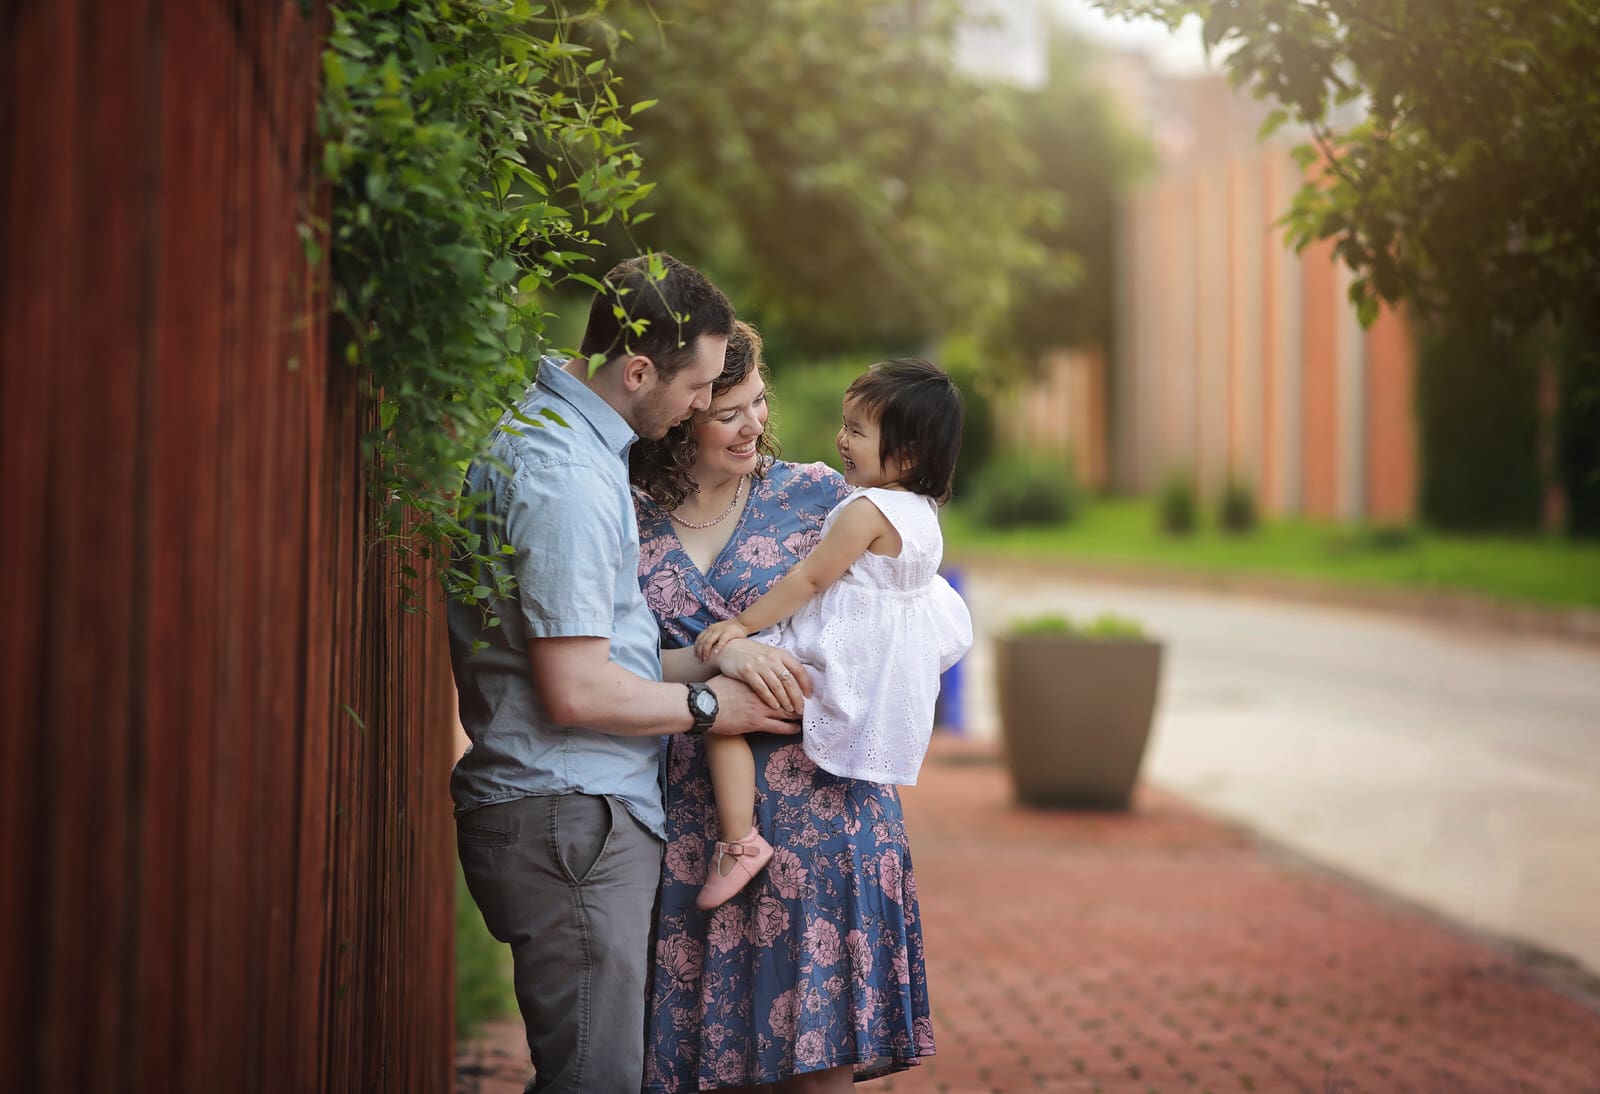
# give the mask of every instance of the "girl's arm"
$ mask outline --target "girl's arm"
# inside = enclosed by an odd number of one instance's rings
[[[697,638],[694,651],[702,660],[718,653],[728,642],[773,625],[791,616],[806,602],[830,586],[865,552],[875,547],[886,548],[878,553],[898,554],[899,536],[886,516],[868,498],[867,503],[852,502],[841,513],[811,553],[797,564],[763,596],[744,610],[735,620],[721,621],[705,629]]]

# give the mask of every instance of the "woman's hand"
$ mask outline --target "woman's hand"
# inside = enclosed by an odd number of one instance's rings
[[[722,674],[742,681],[768,704],[797,718],[802,713],[805,699],[812,691],[811,680],[803,664],[790,653],[764,643],[747,639],[730,639],[717,657],[717,667]]]
[[[695,652],[701,661],[706,661],[721,652],[730,641],[747,637],[748,631],[736,620],[723,620],[712,624],[700,633],[695,642]]]

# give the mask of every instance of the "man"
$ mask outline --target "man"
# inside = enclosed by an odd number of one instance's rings
[[[710,402],[712,382],[721,372],[734,312],[726,297],[695,269],[664,256],[664,276],[653,280],[645,258],[615,266],[593,302],[579,357],[564,364],[547,358],[519,411],[542,428],[503,422],[491,442],[492,459],[470,467],[465,490],[488,499],[475,533],[513,549],[505,558],[516,583],[516,599],[493,602],[488,627],[482,608],[453,602],[449,609],[452,656],[463,724],[472,743],[452,773],[460,856],[470,890],[492,934],[513,947],[517,996],[536,1073],[529,1090],[635,1093],[641,1086],[648,937],[665,832],[658,776],[661,734],[683,732],[792,732],[796,728],[739,682],[718,675],[707,683],[664,683],[656,623],[637,584],[639,540],[627,477],[627,450],[636,437],[656,438]],[[668,675],[687,682],[714,672],[686,650],[668,653]],[[804,668],[788,657],[783,669],[805,682]]]

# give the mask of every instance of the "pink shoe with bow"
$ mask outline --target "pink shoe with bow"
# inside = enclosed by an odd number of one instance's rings
[[[753,825],[750,832],[740,840],[732,842],[718,841],[715,845],[715,852],[709,864],[707,879],[697,897],[695,906],[704,911],[709,911],[727,902],[747,885],[771,860],[774,852],[772,847]]]

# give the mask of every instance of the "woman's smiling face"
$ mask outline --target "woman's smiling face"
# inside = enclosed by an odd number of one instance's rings
[[[756,471],[761,457],[757,443],[764,432],[769,415],[765,382],[759,369],[752,368],[748,377],[713,400],[706,410],[695,415],[693,429],[697,451],[691,475],[698,484],[705,486]]]

